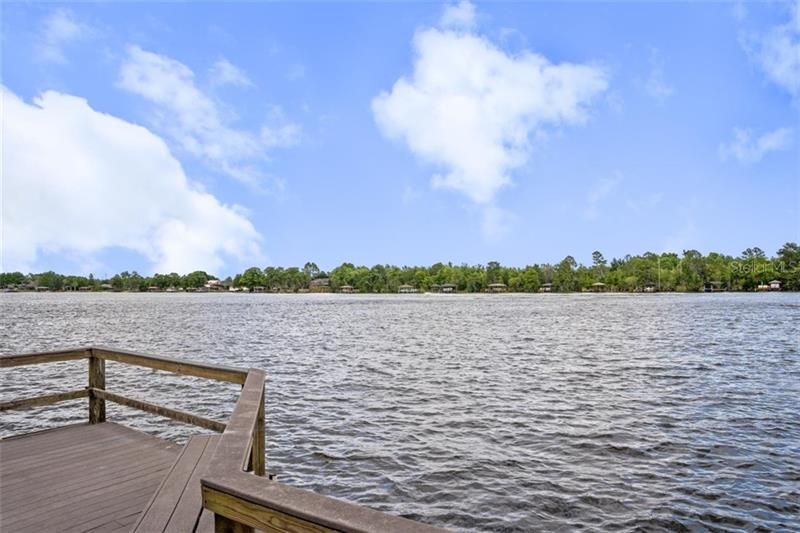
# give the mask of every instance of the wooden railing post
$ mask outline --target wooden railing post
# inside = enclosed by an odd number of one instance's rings
[[[93,389],[105,390],[105,360],[94,356],[94,349],[92,349],[89,361],[88,379],[89,393],[89,424],[95,424],[105,422],[106,418],[106,410],[105,399],[99,397],[92,392]]]
[[[258,476],[263,476],[266,474],[265,453],[265,401],[263,389],[257,415],[256,426],[251,450],[252,456],[251,461],[254,474]]]

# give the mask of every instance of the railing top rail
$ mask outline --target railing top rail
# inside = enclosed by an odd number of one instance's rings
[[[157,369],[180,374],[231,382],[243,385],[248,374],[248,370],[236,367],[200,362],[141,353],[100,346],[92,346],[92,356],[110,361],[114,361],[139,366]]]
[[[268,526],[272,525],[273,510],[300,521],[296,529],[286,527],[286,531],[310,531],[312,524],[320,529],[356,533],[372,533],[378,531],[385,533],[431,533],[445,531],[439,528],[298,488],[252,476],[230,473],[202,479],[205,506],[216,512],[220,511],[227,515],[231,510],[237,515],[236,519],[254,528],[268,530]],[[213,492],[220,493],[228,502],[214,502]],[[238,504],[236,500],[250,503],[244,505]],[[219,503],[225,508],[216,509]],[[226,496],[233,497],[233,502]]]
[[[246,470],[250,457],[253,437],[260,423],[259,414],[263,406],[264,396],[265,374],[262,370],[251,369],[247,372],[247,377],[226,427],[218,444],[215,453],[208,470],[208,474],[238,472]]]
[[[179,374],[200,377],[239,384],[244,384],[249,371],[240,368],[173,358],[135,352],[100,346],[84,347],[22,354],[0,355],[0,368],[47,363],[96,357],[102,359],[167,371]]]
[[[91,347],[79,347],[75,348],[40,352],[34,352],[19,354],[0,355],[0,368],[4,368],[53,362],[82,359],[91,357]]]

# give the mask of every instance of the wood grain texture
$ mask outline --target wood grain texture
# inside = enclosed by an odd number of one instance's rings
[[[170,443],[120,425],[108,422],[95,424],[80,424],[0,440],[0,524],[3,531],[25,532],[62,531],[108,531],[130,526],[144,507],[175,460],[180,448]]]
[[[223,473],[241,472],[247,469],[252,460],[252,448],[259,426],[259,414],[263,408],[264,398],[265,375],[263,371],[255,369],[250,369],[239,397],[218,446],[212,463],[209,468],[209,475],[213,475],[218,472]],[[263,441],[255,443],[261,446],[260,455],[264,454]],[[261,426],[263,432],[263,422]]]
[[[98,358],[93,355],[89,360],[88,376],[89,398],[89,424],[101,423],[106,421],[106,410],[105,399],[100,397],[93,391],[100,390],[104,390],[106,381],[105,374],[105,360]],[[95,349],[91,349],[92,354]]]
[[[327,531],[400,533],[404,532],[425,533],[442,532],[438,528],[309,491],[290,486],[245,473],[239,473],[203,479],[203,501],[206,508],[229,518],[266,531]]]
[[[207,441],[206,447],[191,476],[181,499],[174,511],[164,533],[181,533],[200,527],[201,517],[204,510],[202,504],[201,478],[205,473],[213,457],[220,435],[206,436]]]
[[[160,532],[178,532],[193,531],[203,511],[200,484],[200,478],[212,456],[219,438],[215,435],[198,435],[190,439],[155,493],[136,524],[134,531],[143,533]]]
[[[152,413],[161,416],[214,431],[219,432],[223,432],[226,427],[225,423],[198,415],[179,410],[161,406],[140,400],[130,398],[110,392],[97,389],[90,389],[90,393],[96,397],[129,407]]]
[[[49,394],[0,402],[0,411],[47,405],[55,403],[87,397],[88,393],[87,389],[76,390]]]
[[[28,353],[24,354],[0,355],[0,368],[4,368],[27,365],[84,359],[90,357],[90,347],[77,348],[53,351]]]
[[[216,532],[225,531],[239,531],[231,528],[230,522],[237,524],[248,526],[251,530],[256,529],[267,532],[322,533],[336,531],[262,505],[256,504],[216,490],[203,487],[203,506],[216,514]]]
[[[239,384],[243,384],[247,376],[247,371],[242,369],[220,365],[183,360],[104,347],[95,346],[91,348],[93,356],[108,360],[186,375],[211,379]]]

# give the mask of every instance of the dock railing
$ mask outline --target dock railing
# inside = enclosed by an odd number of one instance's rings
[[[248,533],[257,530],[275,532],[310,532],[333,531],[358,532],[408,532],[440,531],[433,527],[265,479],[265,372],[257,369],[245,369],[183,360],[97,346],[15,355],[0,355],[0,368],[88,359],[88,382],[85,388],[0,402],[0,411],[46,405],[88,397],[88,423],[93,424],[106,422],[106,401],[222,433],[220,440],[205,474],[201,480],[203,507],[214,514],[215,532]],[[124,396],[106,390],[106,360],[191,376],[239,384],[243,388],[227,423],[179,410]]]

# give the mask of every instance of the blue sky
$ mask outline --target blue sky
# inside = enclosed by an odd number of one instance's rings
[[[3,270],[112,273],[124,269],[143,272],[204,269],[226,276],[251,265],[299,265],[311,259],[327,270],[347,260],[359,264],[430,264],[440,261],[521,265],[557,261],[569,254],[586,263],[597,248],[607,257],[690,248],[736,254],[753,245],[772,253],[786,241],[800,241],[800,10],[796,3],[635,3],[248,3],[2,4],[3,165]]]

